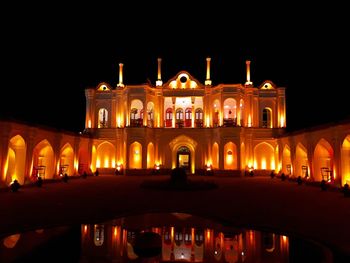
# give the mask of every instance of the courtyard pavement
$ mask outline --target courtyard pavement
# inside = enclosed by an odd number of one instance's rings
[[[163,190],[156,190],[141,188],[140,184],[145,180],[166,180],[166,176],[125,176],[102,175],[94,177],[71,179],[67,182],[44,183],[41,188],[32,186],[23,187],[16,193],[5,191],[0,192],[0,230],[1,236],[33,229],[64,225],[72,223],[92,223],[111,219],[122,216],[141,214],[151,212],[176,212],[187,213],[212,219],[221,220],[234,226],[260,230],[266,230],[287,235],[296,235],[300,237],[314,240],[324,244],[350,259],[350,198],[345,198],[342,193],[334,191],[323,191],[318,187],[303,185],[299,186],[295,182],[285,181],[268,177],[245,177],[241,178],[190,176],[190,180],[205,180],[215,182],[218,187],[210,190],[185,191]]]

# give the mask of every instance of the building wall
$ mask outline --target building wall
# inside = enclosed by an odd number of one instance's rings
[[[94,88],[85,89],[86,109],[85,129],[83,134],[76,134],[10,121],[0,121],[0,151],[1,183],[3,187],[16,179],[22,184],[33,181],[39,176],[45,179],[54,179],[65,173],[71,176],[102,169],[106,172],[122,167],[124,171],[138,170],[142,171],[156,167],[171,169],[182,165],[187,166],[189,173],[194,174],[202,170],[213,169],[216,174],[241,175],[245,170],[254,169],[258,175],[273,171],[284,173],[292,177],[304,177],[308,180],[320,181],[324,179],[334,183],[344,184],[350,180],[350,121],[336,125],[320,127],[291,134],[285,134],[286,115],[285,88],[276,86],[273,82],[267,80],[255,87],[248,76],[246,84],[219,84],[213,87],[207,74],[205,85],[183,70],[163,84],[159,77],[157,84],[124,85],[121,77],[118,86],[113,87],[107,83],[100,83]]]

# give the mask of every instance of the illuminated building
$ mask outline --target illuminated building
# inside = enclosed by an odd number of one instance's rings
[[[94,87],[85,89],[86,103],[86,112],[85,127],[83,134],[66,133],[9,121],[0,121],[1,133],[0,155],[1,185],[7,185],[17,178],[21,184],[31,181],[32,176],[41,176],[45,179],[57,178],[59,174],[66,173],[70,176],[80,174],[84,171],[93,172],[97,169],[102,173],[113,173],[116,169],[125,175],[132,174],[149,174],[156,169],[163,174],[178,166],[186,168],[189,174],[203,174],[208,169],[213,170],[215,175],[242,176],[247,169],[254,169],[254,174],[269,174],[272,170],[296,177],[301,176],[309,180],[321,181],[323,179],[341,184],[350,183],[350,121],[287,134],[285,130],[287,124],[285,88],[267,80],[254,87],[250,74],[250,61],[246,61],[246,82],[242,84],[213,84],[210,75],[210,58],[206,59],[206,77],[203,83],[186,71],[181,71],[164,82],[161,73],[161,61],[159,57],[156,84],[148,83],[137,85],[126,85],[123,80],[123,64],[119,63],[119,80],[116,86],[103,82]]]

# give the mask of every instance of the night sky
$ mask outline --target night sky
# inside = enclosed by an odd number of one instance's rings
[[[350,118],[349,95],[349,61],[348,19],[345,15],[345,7],[335,5],[331,6],[249,6],[203,5],[192,8],[181,2],[167,2],[167,6],[160,7],[153,4],[143,6],[131,1],[128,5],[115,7],[87,5],[75,6],[23,6],[7,10],[7,18],[3,25],[3,78],[0,103],[0,118],[9,118],[71,131],[83,131],[85,119],[85,88],[94,87],[101,82],[106,82],[115,87],[118,81],[118,62],[124,63],[124,84],[140,84],[150,81],[155,84],[157,73],[157,57],[162,57],[162,78],[163,82],[185,69],[203,84],[205,79],[206,57],[211,57],[211,78],[214,85],[222,83],[245,83],[245,60],[251,60],[251,79],[256,87],[266,80],[270,80],[278,86],[286,87],[287,105],[287,126],[290,131]]]

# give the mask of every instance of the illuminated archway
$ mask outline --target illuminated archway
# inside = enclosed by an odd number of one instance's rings
[[[309,166],[308,162],[307,151],[305,147],[300,143],[298,143],[296,149],[294,165],[293,170],[296,177],[301,176],[302,178],[307,177],[308,177],[309,173]]]
[[[232,142],[229,142],[225,144],[224,149],[224,169],[226,170],[230,170],[237,169],[237,149],[236,145]]]
[[[232,98],[229,98],[224,101],[223,117],[224,121],[224,126],[229,126],[236,125],[237,121],[236,104],[236,100]]]
[[[267,128],[271,128],[273,127],[272,122],[272,109],[267,107],[263,109],[262,116],[262,127]]]
[[[96,168],[115,168],[115,155],[116,151],[115,147],[112,143],[105,141],[98,145],[96,153]]]
[[[320,181],[323,179],[327,179],[325,178],[324,178],[327,172],[322,168],[327,168],[329,172],[328,176],[330,174],[333,169],[333,150],[331,146],[325,139],[321,139],[317,144],[314,151],[313,162],[313,177],[315,181]]]
[[[154,156],[154,146],[152,142],[150,142],[147,147],[147,168],[149,169],[154,168],[155,163]]]
[[[215,169],[219,169],[219,147],[217,143],[216,142],[213,144],[212,151],[212,167]]]
[[[342,144],[341,153],[342,166],[341,169],[342,180],[341,184],[343,185],[346,183],[350,185],[350,135],[348,135],[344,140]]]
[[[5,169],[4,173],[6,178],[6,183],[8,184],[14,180],[17,179],[20,184],[24,184],[25,178],[25,167],[26,151],[26,147],[24,139],[19,135],[16,135],[10,139],[8,147],[7,165],[5,165]]]
[[[108,110],[105,108],[100,108],[98,112],[98,128],[107,128],[108,126]]]
[[[55,169],[54,156],[54,152],[52,147],[50,143],[45,139],[36,145],[33,151],[33,175],[42,177],[44,179],[50,179],[54,178]]]
[[[74,175],[75,171],[74,170],[74,152],[72,146],[68,143],[62,147],[62,148],[60,156],[60,171],[63,173],[67,173],[68,176]]]
[[[274,170],[275,168],[274,148],[268,143],[264,142],[262,142],[255,146],[254,151],[254,169],[270,170]]]
[[[191,173],[195,173],[195,150],[197,146],[197,142],[191,138],[187,136],[183,135],[180,135],[172,140],[169,144],[172,154],[172,168],[175,168],[177,164],[178,159],[178,151],[181,147],[185,147],[189,149],[190,153],[190,169]]]
[[[142,145],[138,142],[136,141],[130,145],[129,158],[129,168],[132,169],[141,169],[142,167]]]
[[[143,126],[143,105],[142,101],[138,99],[135,99],[131,101],[130,112],[130,126],[135,127],[139,127]]]
[[[292,164],[291,158],[291,154],[290,147],[287,145],[285,145],[282,154],[282,171],[285,175],[289,175],[292,174],[292,168],[291,164]]]

